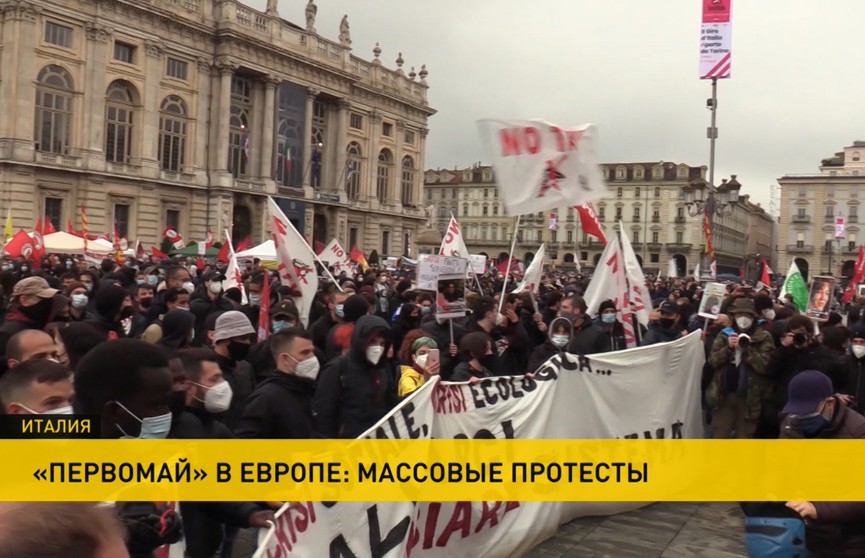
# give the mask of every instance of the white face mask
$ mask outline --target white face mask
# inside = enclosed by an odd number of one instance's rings
[[[750,317],[744,316],[740,316],[736,318],[736,323],[740,330],[747,330],[751,327],[753,323],[753,319]]]
[[[865,354],[865,345],[852,345],[851,350],[853,354],[857,359],[862,359]]]
[[[419,368],[424,369],[425,369],[427,363],[428,357],[428,353],[427,353],[415,356],[415,361]]]
[[[295,359],[296,364],[294,372],[294,375],[300,378],[307,379],[312,381],[316,381],[320,368],[319,360],[314,356],[310,356],[310,357],[301,361],[296,361]],[[289,354],[289,358],[292,358]]]
[[[374,365],[377,365],[381,359],[384,353],[384,347],[379,345],[369,346],[366,350],[366,357],[369,362]]]
[[[569,339],[569,335],[552,335],[551,340],[552,344],[558,348],[562,348],[567,345]]]
[[[172,414],[170,411],[163,415],[148,417],[142,419],[135,415],[119,402],[115,403],[128,414],[137,420],[141,423],[140,431],[138,436],[132,436],[127,434],[118,423],[115,425],[122,434],[121,439],[165,439],[170,431],[172,419]]]
[[[775,310],[770,308],[771,309],[764,309],[762,312],[763,317],[769,320],[774,320],[775,316]]]
[[[71,297],[71,303],[74,308],[79,309],[85,308],[88,304],[89,300],[87,294],[73,294]]]
[[[208,288],[208,289],[212,294],[216,295],[222,292],[222,285],[220,282],[214,281],[209,283]]]
[[[193,382],[197,385],[206,389],[205,396],[203,400],[204,406],[207,411],[213,413],[220,413],[226,411],[230,406],[233,396],[233,392],[231,386],[227,381],[223,381],[213,386],[209,387]],[[195,398],[201,401],[201,399]]]
[[[41,413],[35,411],[28,407],[24,405],[19,403],[18,405],[31,414],[36,415],[73,415],[72,405],[69,405],[53,409],[47,410]]]
[[[195,291],[195,287],[193,283],[189,281],[185,282],[184,282],[181,288],[183,289],[191,295]]]

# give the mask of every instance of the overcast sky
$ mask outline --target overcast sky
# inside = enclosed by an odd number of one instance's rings
[[[667,161],[708,166],[709,143],[706,137],[710,114],[705,105],[711,83],[697,78],[701,0],[318,0],[317,31],[336,41],[342,15],[349,14],[354,54],[370,60],[375,42],[381,42],[383,63],[394,69],[398,52],[404,53],[405,69],[427,63],[430,105],[439,112],[431,118],[426,157],[427,168],[465,166],[485,159],[475,123],[478,118],[542,118],[565,126],[591,122],[599,126],[601,162]],[[719,81],[716,181],[735,173],[751,198],[768,208],[771,184],[784,174],[817,172],[820,160],[865,136],[861,107],[865,106],[865,77],[860,59],[865,0],[733,0],[732,79]],[[303,26],[306,0],[279,0],[280,16]],[[263,10],[266,0],[245,0],[250,5]]]

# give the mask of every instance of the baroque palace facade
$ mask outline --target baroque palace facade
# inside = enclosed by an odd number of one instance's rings
[[[401,54],[394,70],[384,67],[377,44],[370,62],[353,55],[347,17],[340,25],[339,41],[327,40],[315,31],[315,3],[306,4],[306,25],[296,25],[280,17],[273,1],[264,13],[233,0],[0,0],[0,114],[0,208],[10,208],[15,228],[30,229],[42,213],[60,230],[81,228],[80,208],[84,206],[90,232],[110,232],[115,225],[122,236],[148,244],[158,243],[165,226],[172,226],[188,240],[203,241],[208,226],[219,241],[227,229],[235,241],[249,235],[254,242],[268,238],[266,195],[273,196],[306,239],[326,243],[335,236],[344,245],[396,255],[416,253],[414,236],[426,223],[421,197],[427,119],[436,112],[429,107],[425,65],[405,73]],[[293,0],[292,7],[301,15],[305,3]]]

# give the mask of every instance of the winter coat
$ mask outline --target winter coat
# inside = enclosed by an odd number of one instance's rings
[[[400,368],[400,377],[398,385],[398,397],[405,397],[420,387],[426,380],[422,373],[418,371],[412,366],[402,365]]]
[[[450,348],[451,338],[449,320],[445,321],[443,324],[439,324],[432,315],[422,318],[421,327],[428,335],[436,341],[440,354],[440,375],[442,380],[449,381],[455,368],[459,362],[459,356],[455,357],[451,355]],[[453,321],[453,343],[458,346],[463,336],[466,332],[465,328],[456,321]]]
[[[715,337],[709,357],[709,362],[715,372],[706,394],[706,403],[710,409],[717,409],[728,393],[735,393],[744,398],[746,403],[745,419],[754,420],[759,419],[764,404],[771,393],[771,382],[767,372],[769,362],[775,349],[771,334],[755,323],[746,333],[750,338],[749,346],[742,350],[740,363],[738,368],[735,363],[735,351],[728,347],[728,337],[737,330],[730,328],[725,328]]]
[[[487,332],[471,317],[466,323],[466,332],[480,332],[487,333],[492,338],[494,358],[490,369],[494,375],[500,376],[523,375],[528,369],[528,362],[533,346],[525,329],[519,321],[515,324],[509,322],[505,325],[495,327],[489,332]]]
[[[327,438],[357,438],[387,414],[397,402],[397,384],[387,365],[387,359],[384,354],[378,364],[373,365],[366,359],[366,348],[371,337],[376,333],[385,334],[385,354],[389,346],[389,326],[385,320],[377,316],[365,315],[358,320],[352,333],[349,352],[329,362],[319,376],[313,401],[313,422],[315,430]]]
[[[313,430],[312,402],[315,391],[315,382],[277,371],[266,380],[257,386],[249,398],[235,427],[234,433],[237,438],[281,439],[308,439],[318,437]]]
[[[255,387],[255,381],[251,365],[245,361],[235,362],[229,358],[218,355],[218,362],[224,378],[231,385],[233,396],[229,409],[219,418],[230,430],[234,429],[236,422],[241,415],[248,399]]]
[[[662,327],[659,323],[650,323],[649,327],[642,340],[639,345],[641,347],[655,344],[675,341],[681,337],[681,330],[674,328],[670,329]]]
[[[462,362],[456,367],[451,381],[458,382],[464,382],[469,381],[471,377],[484,378],[496,376],[493,372],[482,366],[480,370],[475,369],[467,362]]]

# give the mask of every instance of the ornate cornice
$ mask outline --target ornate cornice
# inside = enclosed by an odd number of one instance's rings
[[[145,43],[145,49],[146,55],[150,58],[161,59],[165,52],[165,46],[162,42],[158,41],[154,41],[147,40]]]
[[[109,43],[114,32],[112,28],[98,23],[89,22],[85,24],[85,33],[88,40],[104,43]]]
[[[8,0],[0,4],[0,11],[2,11],[2,19],[19,20],[30,22],[35,22],[42,9],[40,6],[27,0]]]

